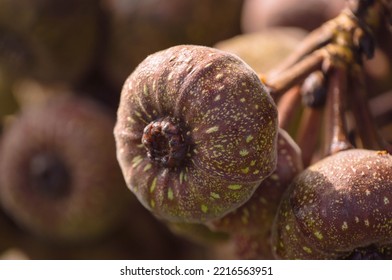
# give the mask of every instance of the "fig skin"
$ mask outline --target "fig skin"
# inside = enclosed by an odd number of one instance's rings
[[[20,226],[36,235],[49,240],[74,242],[97,238],[107,234],[120,226],[124,219],[130,205],[137,203],[128,192],[115,156],[115,145],[112,134],[115,121],[110,113],[90,100],[76,97],[63,97],[57,96],[45,103],[24,109],[5,129],[1,145],[0,174],[0,199],[5,212]]]
[[[295,177],[303,170],[303,166],[301,152],[299,147],[285,130],[279,128],[278,137],[278,158],[276,170],[267,178],[262,182],[249,200],[243,205],[220,219],[212,221],[208,224],[209,228],[214,231],[226,232],[232,236],[231,245],[231,250],[232,258],[237,259],[272,259],[271,231],[274,219],[281,199],[285,191]]]
[[[358,149],[343,151],[319,161],[302,172],[293,182],[285,194],[279,207],[273,229],[274,256],[279,259],[339,259],[346,258],[362,248],[377,247],[377,253],[388,259],[392,257],[389,249],[392,238],[391,215],[392,177],[392,156],[384,152]]]
[[[263,181],[262,181],[253,195],[245,204],[226,215],[220,219],[209,222],[210,229],[231,233],[237,233],[241,232],[247,234],[264,232],[265,231],[269,232],[277,209],[282,196],[284,192],[296,175],[302,171],[303,167],[300,149],[286,131],[279,129],[278,136],[278,153],[277,166],[274,172]]]
[[[273,100],[253,70],[237,56],[212,48],[193,45],[178,45],[151,55],[144,60],[129,77],[123,87],[116,126],[114,131],[117,147],[117,157],[128,186],[136,195],[143,205],[161,219],[174,222],[194,222],[198,223],[222,217],[248,200],[260,182],[273,172],[276,166],[277,110]],[[182,161],[177,157],[175,166],[168,168],[149,158],[142,142],[145,127],[152,123],[167,117],[171,119],[173,125],[178,128],[181,138],[186,146]]]

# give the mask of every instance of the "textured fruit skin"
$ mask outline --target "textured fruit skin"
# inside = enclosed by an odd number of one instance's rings
[[[13,218],[17,224],[36,235],[55,241],[77,241],[94,238],[105,234],[119,226],[125,216],[124,212],[129,211],[128,203],[132,203],[132,198],[127,189],[115,156],[115,145],[112,135],[115,120],[107,111],[90,100],[74,97],[57,97],[47,103],[26,109],[5,129],[1,145],[0,176],[0,198],[2,205],[9,216]],[[48,155],[57,159],[56,164],[60,162],[62,167],[60,172],[49,178],[48,186],[54,187],[54,191],[33,182],[31,172],[34,159]]]
[[[346,258],[357,249],[375,246],[380,254],[387,258],[392,258],[389,248],[392,240],[392,203],[392,156],[384,152],[356,149],[352,149],[335,154],[320,161],[306,169],[295,179],[283,198],[277,214],[273,230],[273,241],[275,257],[282,259],[329,259]]]
[[[151,55],[140,64],[125,82],[118,111],[118,120],[114,131],[117,145],[117,156],[128,186],[136,195],[143,205],[160,218],[178,222],[201,222],[220,217],[239,206],[249,199],[260,182],[274,171],[276,164],[277,113],[274,102],[253,70],[238,57],[213,48],[191,45],[179,45]],[[181,129],[183,138],[188,150],[181,163],[173,168],[163,168],[147,157],[145,147],[141,143],[144,128],[150,123],[164,117],[171,117]]]
[[[271,230],[278,207],[283,194],[295,177],[303,170],[303,166],[300,148],[298,146],[286,131],[279,129],[278,136],[278,160],[276,170],[267,178],[262,182],[249,200],[243,205],[220,219],[212,221],[208,224],[212,231],[226,232],[232,235],[233,258],[237,259],[273,259],[270,239],[271,235]]]
[[[279,128],[278,139],[278,160],[276,170],[267,178],[261,183],[251,198],[243,205],[220,219],[213,221],[209,224],[211,228],[217,230],[229,233],[245,233],[247,234],[265,232],[269,232],[282,195],[296,175],[300,173],[303,169],[300,149],[291,137],[283,130]]]

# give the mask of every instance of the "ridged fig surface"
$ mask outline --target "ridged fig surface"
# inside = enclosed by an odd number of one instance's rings
[[[163,219],[180,222],[201,222],[220,217],[241,205],[250,198],[258,184],[275,170],[276,163],[277,111],[273,101],[254,71],[238,57],[213,48],[191,45],[180,45],[152,54],[143,61],[127,79],[123,88],[115,131],[118,159],[128,186],[137,196],[141,202],[157,216]]]

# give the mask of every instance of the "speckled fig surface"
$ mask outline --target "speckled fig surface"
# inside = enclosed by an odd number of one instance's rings
[[[201,222],[221,217],[241,205],[249,199],[260,182],[274,171],[276,164],[277,112],[275,104],[254,71],[238,57],[216,49],[192,45],[179,45],[151,55],[144,60],[127,79],[123,88],[115,131],[118,159],[128,186],[136,195],[145,207],[151,210],[157,217],[171,221],[182,222]]]
[[[392,239],[392,156],[382,151],[353,149],[351,150],[343,151],[319,161],[302,172],[293,182],[284,197],[278,211],[273,230],[273,240],[275,256],[282,259],[335,259],[352,257],[357,258],[373,256],[390,259],[392,256],[389,249]]]
[[[208,223],[209,228],[214,231],[226,232],[232,236],[231,254],[234,259],[273,259],[272,248],[270,240],[271,234],[271,230],[278,207],[283,194],[295,177],[303,170],[303,166],[300,148],[298,146],[286,131],[279,129],[278,134],[278,158],[276,170],[267,178],[261,183],[253,195],[245,204],[231,212],[222,218]]]
[[[300,173],[303,169],[300,149],[291,137],[283,129],[279,129],[278,138],[278,158],[276,170],[267,178],[261,183],[253,195],[245,204],[219,219],[209,222],[209,228],[229,233],[238,233],[240,232],[248,234],[264,232],[269,232],[282,195],[296,175]]]
[[[1,144],[0,175],[0,202],[5,211],[16,223],[29,232],[53,241],[77,241],[101,237],[119,226],[123,222],[133,198],[127,189],[115,156],[115,145],[112,134],[115,121],[108,111],[91,100],[75,97],[57,97],[42,104],[26,108],[6,127]]]

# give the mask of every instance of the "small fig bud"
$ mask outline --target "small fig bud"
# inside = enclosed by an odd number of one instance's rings
[[[302,101],[304,105],[313,108],[320,108],[325,104],[327,92],[327,88],[326,77],[322,71],[316,71],[311,74],[306,78],[301,87],[301,91]]]

